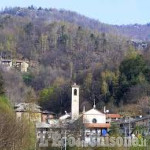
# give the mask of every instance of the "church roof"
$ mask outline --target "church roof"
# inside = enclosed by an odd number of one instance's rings
[[[92,108],[92,109],[88,111],[83,113],[83,115],[105,115],[105,114],[94,108]]]

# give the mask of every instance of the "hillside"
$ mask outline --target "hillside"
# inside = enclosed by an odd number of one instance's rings
[[[115,25],[111,25],[104,23],[100,22],[97,20],[92,19],[76,13],[77,12],[67,11],[65,10],[49,9],[36,8],[32,6],[27,8],[22,8],[18,7],[11,9],[13,8],[5,8],[5,10],[0,13],[3,14],[7,14],[15,16],[26,17],[32,18],[34,20],[40,20],[45,21],[48,23],[56,21],[63,21],[75,24],[82,27],[90,29],[99,31],[100,32],[111,33],[115,34],[122,35],[129,37],[132,39],[136,39],[145,41],[149,41],[150,39],[150,27],[149,23],[148,23],[144,25],[137,24],[129,25],[119,25],[121,26]]]
[[[66,110],[70,110],[70,99],[71,93],[70,88],[73,82],[75,82],[81,86],[80,105],[81,111],[85,104],[87,109],[93,105],[93,99],[96,100],[97,107],[101,108],[106,104],[111,111],[117,111],[117,108],[123,104],[134,104],[147,95],[148,91],[143,91],[144,87],[149,87],[149,65],[150,63],[148,58],[149,54],[149,46],[143,51],[139,51],[135,49],[129,41],[129,38],[124,36],[126,34],[120,34],[122,27],[118,27],[105,24],[99,22],[77,14],[73,12],[63,10],[35,8],[34,7],[24,8],[16,8],[8,8],[0,12],[0,53],[2,58],[9,59],[25,59],[29,61],[30,65],[29,69],[27,73],[21,73],[13,69],[9,71],[1,69],[5,83],[5,91],[12,103],[24,101],[36,101],[45,109],[58,113],[62,113]],[[139,90],[139,95],[136,94],[130,91],[135,89]],[[33,62],[37,65],[32,66]]]
[[[144,25],[137,24],[129,25],[127,25],[115,26],[115,28],[120,34],[130,37],[132,39],[140,40],[145,41],[149,41],[150,39],[150,24],[148,23]]]

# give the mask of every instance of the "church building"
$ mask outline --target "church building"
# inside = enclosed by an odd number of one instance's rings
[[[103,113],[96,109],[96,105],[94,104],[93,108],[91,110],[85,111],[81,114],[79,114],[79,86],[75,84],[72,87],[72,95],[71,112],[71,119],[75,121],[75,120],[79,119],[79,115],[81,117],[82,115],[82,122],[84,127],[85,137],[85,141],[91,141],[91,137],[96,136],[104,136],[106,135],[108,130],[110,127],[110,122],[107,122],[107,117],[105,113]]]

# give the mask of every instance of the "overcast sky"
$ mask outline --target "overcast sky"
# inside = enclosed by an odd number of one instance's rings
[[[81,14],[98,20],[105,23],[114,24],[132,24],[137,23],[144,24],[150,22],[150,0],[2,0],[0,3],[0,8],[11,7],[16,6],[25,7],[33,5],[33,6],[47,8],[54,8],[70,10],[75,11]]]

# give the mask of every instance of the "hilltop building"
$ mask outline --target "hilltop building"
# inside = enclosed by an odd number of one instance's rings
[[[4,59],[2,60],[1,58],[0,64],[5,67],[5,68],[9,70],[13,65],[12,60],[8,59]]]
[[[16,60],[13,64],[14,68],[15,67],[22,72],[27,72],[28,70],[29,64],[26,62],[22,60]]]

